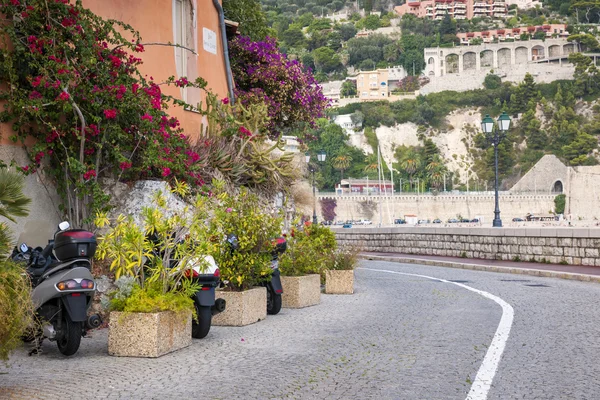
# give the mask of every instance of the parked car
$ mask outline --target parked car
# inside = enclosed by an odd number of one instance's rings
[[[343,226],[343,228],[352,228],[352,224],[350,223],[345,223]]]
[[[360,224],[363,225],[371,225],[372,223],[372,221],[367,219],[364,219],[360,221]]]
[[[423,220],[418,220],[418,224],[420,225],[421,224],[429,224],[430,222],[430,220],[421,219]]]
[[[433,220],[433,223],[436,224],[440,224],[442,221],[439,219],[437,218]]]
[[[394,222],[394,224],[406,224],[406,221],[403,219],[395,219]]]
[[[522,222],[525,220],[522,218],[516,217],[511,220],[514,222]]]
[[[478,223],[480,222],[478,218],[475,218],[470,221],[470,222],[474,223]]]
[[[459,220],[455,218],[452,218],[448,220],[448,223],[458,223],[459,221]]]

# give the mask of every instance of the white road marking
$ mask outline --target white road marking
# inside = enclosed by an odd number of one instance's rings
[[[417,277],[453,284],[478,294],[492,300],[501,306],[503,311],[502,316],[492,341],[468,393],[466,400],[484,400],[486,399],[510,333],[514,317],[514,311],[512,306],[500,298],[487,292],[479,290],[463,284],[429,276],[386,270],[366,268],[358,268],[367,271],[373,271]]]

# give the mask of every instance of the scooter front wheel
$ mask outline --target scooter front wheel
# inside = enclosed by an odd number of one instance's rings
[[[68,356],[75,354],[80,346],[80,343],[82,335],[82,322],[73,322],[65,312],[62,322],[62,331],[60,336],[57,340],[57,345],[59,350],[63,355]]]
[[[197,339],[201,339],[207,336],[211,326],[212,315],[210,306],[198,306],[196,303],[196,312],[198,321],[192,320],[192,337]]]
[[[281,309],[282,305],[282,298],[281,294],[274,293],[274,291],[269,287],[267,287],[267,314],[271,315],[275,315],[279,313]]]

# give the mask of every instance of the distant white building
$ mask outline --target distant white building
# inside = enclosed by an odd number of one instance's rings
[[[542,4],[541,1],[533,0],[506,0],[506,2],[508,6],[517,4],[516,5],[521,9],[527,9],[536,7],[538,4],[541,8]]]
[[[286,152],[291,152],[295,153],[299,152],[299,144],[298,140],[296,136],[286,136],[284,135],[280,137],[285,141],[285,146],[284,148]]]
[[[361,128],[361,124],[355,123],[352,121],[351,114],[348,114],[344,115],[339,115],[335,117],[334,123],[338,125],[343,128],[346,132],[346,133],[350,134],[354,133],[355,128],[356,129],[360,129]]]

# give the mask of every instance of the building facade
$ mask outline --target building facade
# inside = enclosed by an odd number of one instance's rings
[[[532,36],[538,32],[544,32],[546,38],[567,38],[569,35],[566,24],[549,24],[547,25],[510,28],[475,32],[457,33],[457,37],[459,38],[462,45],[469,45],[476,39],[484,43],[488,43],[508,41],[520,41],[523,34]]]
[[[388,82],[389,78],[389,69],[378,69],[371,71],[361,71],[357,78],[357,92],[361,101],[382,100],[388,99],[390,93],[389,92]]]
[[[434,20],[442,20],[447,14],[452,18],[457,20],[466,19],[471,19],[477,17],[506,18],[508,14],[508,5],[506,0],[425,0],[421,1],[410,1],[400,6],[393,8],[398,15],[412,14],[420,18],[428,18]]]

